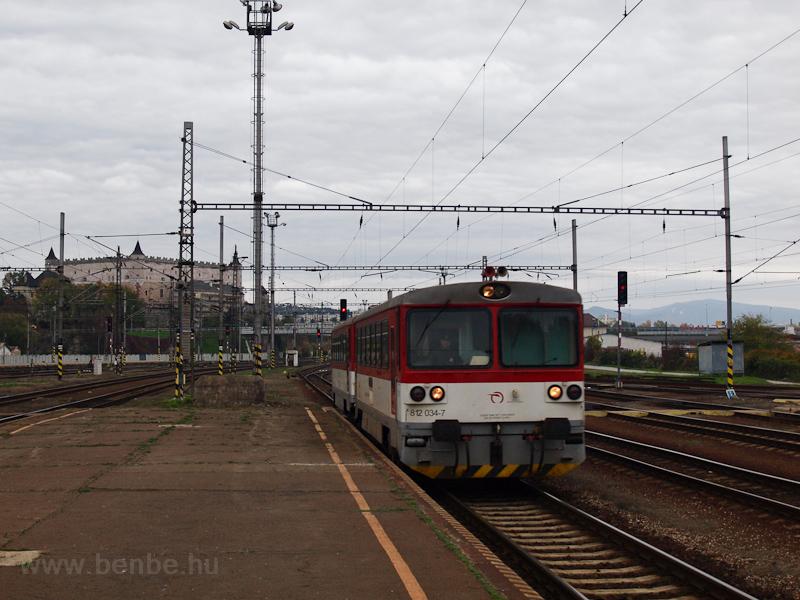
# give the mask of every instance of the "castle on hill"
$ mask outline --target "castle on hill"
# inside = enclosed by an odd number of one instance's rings
[[[138,298],[149,304],[173,304],[174,287],[179,276],[178,261],[171,258],[153,257],[145,255],[138,240],[131,255],[121,255],[120,271],[122,284],[134,288]],[[64,260],[64,276],[76,285],[102,282],[108,284],[115,284],[117,275],[117,256],[95,258]],[[219,292],[219,264],[200,261],[194,263],[194,284],[196,296],[216,302]],[[224,295],[229,298],[234,297],[243,298],[242,279],[242,266],[235,248],[231,262],[224,266],[222,281]],[[45,272],[56,273],[59,261],[52,248],[45,260]]]

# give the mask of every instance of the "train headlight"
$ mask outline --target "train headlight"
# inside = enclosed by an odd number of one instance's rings
[[[443,388],[437,386],[430,390],[430,398],[436,402],[440,402],[444,398],[445,394]]]
[[[569,399],[574,400],[578,400],[582,395],[582,390],[580,386],[574,384],[567,387],[567,395]]]
[[[410,395],[411,399],[415,402],[420,402],[424,400],[426,393],[424,388],[420,386],[414,386],[410,391]]]
[[[559,385],[553,385],[548,388],[548,396],[553,400],[557,400],[561,398],[563,394],[563,390]]]

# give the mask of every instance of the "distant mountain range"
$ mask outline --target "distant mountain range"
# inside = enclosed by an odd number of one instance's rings
[[[656,321],[665,321],[670,325],[680,326],[684,323],[697,326],[713,325],[718,321],[725,321],[727,310],[725,301],[717,300],[698,300],[694,301],[675,303],[661,307],[649,309],[631,309],[623,306],[622,313],[622,321],[631,321],[639,325],[649,320],[652,324]],[[767,320],[777,325],[800,324],[800,310],[762,305],[755,305],[733,302],[732,311],[734,320],[745,314],[756,315],[761,314]],[[617,308],[608,308],[593,306],[584,310],[596,318],[601,318],[606,315],[615,319],[617,314]]]

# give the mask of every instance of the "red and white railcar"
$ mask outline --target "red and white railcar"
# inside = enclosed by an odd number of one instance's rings
[[[582,321],[582,303],[578,293],[561,287],[528,282],[483,281],[439,286],[411,291],[390,300],[336,326],[332,333],[332,379],[335,404],[399,462],[429,477],[522,477],[538,474],[559,475],[581,463],[585,459]]]

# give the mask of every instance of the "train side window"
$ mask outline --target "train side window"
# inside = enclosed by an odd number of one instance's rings
[[[384,319],[381,323],[380,352],[380,366],[383,368],[389,368],[389,351],[388,328],[388,320]]]
[[[373,367],[375,366],[375,348],[376,344],[375,327],[375,323],[371,323],[368,327],[369,327],[368,358],[368,366]]]

